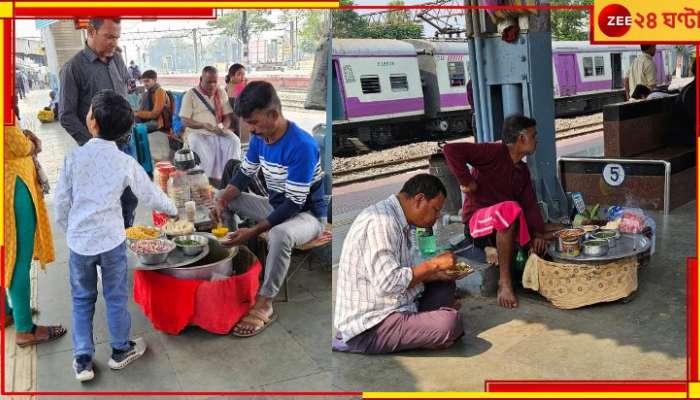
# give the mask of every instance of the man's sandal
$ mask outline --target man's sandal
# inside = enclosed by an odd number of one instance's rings
[[[33,345],[49,342],[57,339],[61,337],[67,333],[67,330],[60,325],[52,326],[46,326],[48,333],[48,337],[40,339],[36,338],[36,332],[38,327],[35,323],[32,327],[31,334],[35,335],[35,339],[25,342],[21,343],[17,342],[16,344],[21,348]]]
[[[268,326],[277,319],[277,314],[273,311],[272,315],[268,317],[263,314],[262,312],[257,309],[253,308],[249,312],[234,328],[232,334],[238,337],[249,337],[254,336],[260,333]],[[241,327],[241,322],[254,327],[249,333],[240,333],[244,330],[248,330]]]

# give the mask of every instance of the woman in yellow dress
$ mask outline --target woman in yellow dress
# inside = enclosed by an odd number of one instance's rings
[[[3,286],[7,288],[5,296],[6,321],[11,318],[16,326],[16,344],[22,347],[58,339],[66,333],[66,329],[61,326],[38,326],[33,323],[30,305],[30,267],[33,259],[38,260],[43,268],[54,259],[53,241],[47,212],[42,191],[33,157],[41,151],[41,141],[31,132],[22,130],[17,125],[4,127],[4,243],[6,251],[6,259],[4,282]],[[11,311],[7,299],[8,292],[12,302]]]

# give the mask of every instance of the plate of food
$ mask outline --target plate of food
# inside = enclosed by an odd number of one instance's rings
[[[140,240],[145,239],[156,239],[162,237],[163,235],[162,231],[157,228],[149,226],[133,226],[126,229],[126,238],[132,241]]]
[[[459,261],[450,269],[446,273],[451,276],[457,276],[464,275],[461,277],[465,277],[473,272],[474,270],[467,262],[463,261]]]
[[[189,221],[185,220],[170,220],[162,227],[165,234],[171,237],[191,234],[195,231],[195,227],[193,223]]]
[[[134,242],[129,246],[130,250],[134,252],[142,263],[151,265],[164,263],[168,257],[169,254],[174,250],[176,246],[172,241],[165,239],[142,239]]]

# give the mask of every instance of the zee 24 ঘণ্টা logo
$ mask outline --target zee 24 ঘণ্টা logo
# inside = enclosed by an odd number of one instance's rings
[[[654,30],[658,28],[673,29],[679,28],[687,30],[692,29],[700,29],[700,11],[688,6],[684,5],[681,10],[668,10],[664,12],[648,12],[644,13],[637,12],[633,15],[625,6],[618,4],[611,4],[604,7],[598,15],[597,22],[602,33],[609,37],[621,37],[628,33],[632,25],[644,30]]]
[[[629,30],[632,24],[632,18],[631,14],[627,8],[618,4],[610,4],[602,9],[598,17],[598,23],[599,27],[604,34],[610,37],[620,37],[626,34]]]

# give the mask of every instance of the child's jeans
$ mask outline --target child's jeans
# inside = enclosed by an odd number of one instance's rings
[[[72,314],[72,338],[74,346],[73,356],[86,355],[93,356],[95,350],[93,339],[93,319],[98,292],[97,286],[98,276],[96,266],[100,265],[103,293],[107,314],[107,321],[111,346],[116,349],[123,350],[128,349],[131,321],[127,306],[129,295],[127,273],[127,264],[126,243],[123,242],[112,250],[93,256],[86,256],[70,251],[69,263],[72,300],[73,305]]]

